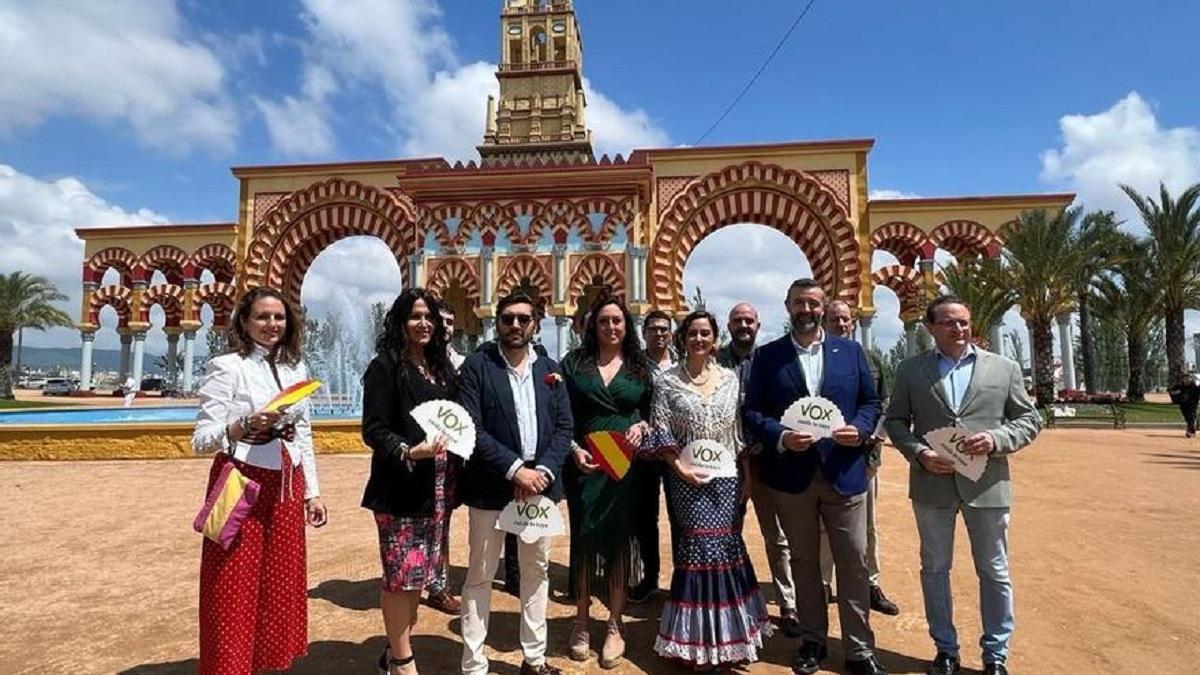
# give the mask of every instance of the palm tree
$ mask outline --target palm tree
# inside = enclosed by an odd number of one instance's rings
[[[1002,345],[990,345],[990,329],[1001,323],[1005,314],[1015,305],[1018,299],[1008,272],[996,258],[976,258],[959,261],[943,269],[945,290],[964,301],[971,310],[973,334],[982,345],[998,353]]]
[[[1147,337],[1156,321],[1160,318],[1165,296],[1151,242],[1139,240],[1123,233],[1121,243],[1117,249],[1120,259],[1113,269],[1113,275],[1100,277],[1095,285],[1092,301],[1097,314],[1121,327],[1127,346],[1128,380],[1126,395],[1132,401],[1144,401],[1145,387],[1145,367],[1147,355]]]
[[[1178,381],[1185,371],[1184,347],[1185,343],[1184,310],[1191,306],[1189,295],[1194,297],[1194,289],[1200,282],[1200,184],[1191,186],[1174,199],[1162,183],[1158,202],[1139,193],[1130,186],[1122,184],[1121,188],[1135,204],[1148,230],[1151,254],[1159,273],[1161,284],[1164,290],[1163,311],[1165,322],[1169,377],[1172,382]]]
[[[1090,395],[1096,393],[1095,350],[1090,302],[1093,288],[1104,272],[1116,263],[1123,241],[1115,214],[1111,211],[1096,211],[1085,215],[1075,236],[1076,244],[1083,250],[1084,262],[1079,271],[1080,276],[1076,283],[1077,307],[1079,318],[1080,340],[1083,376],[1086,390]]]
[[[13,399],[12,383],[13,333],[26,328],[41,330],[56,326],[73,326],[72,318],[52,304],[68,299],[50,281],[42,277],[18,272],[13,272],[7,275],[0,274],[0,398]]]
[[[1055,382],[1053,368],[1053,324],[1056,317],[1073,309],[1076,300],[1074,283],[1081,276],[1080,269],[1085,263],[1084,252],[1079,249],[1074,235],[1081,212],[1080,208],[1071,208],[1051,215],[1044,210],[1028,211],[1022,214],[1017,225],[1006,232],[1003,260],[1010,273],[1022,315],[1030,328],[1035,392],[1038,406],[1048,406],[1055,400]]]

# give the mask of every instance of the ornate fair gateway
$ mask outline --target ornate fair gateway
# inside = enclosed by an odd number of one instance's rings
[[[902,318],[914,331],[922,302],[938,285],[932,260],[939,248],[961,256],[998,256],[1005,227],[1028,209],[1062,209],[1074,195],[868,200],[867,160],[872,140],[846,140],[759,145],[635,150],[629,157],[595,157],[585,119],[581,36],[571,0],[505,0],[501,15],[500,98],[487,100],[487,122],[478,162],[451,164],[441,158],[234,168],[241,194],[237,223],[76,230],[86,243],[80,328],[83,341],[81,388],[91,387],[91,348],[103,306],[117,310],[122,347],[122,380],[129,371],[140,382],[151,307],[163,309],[171,364],[182,335],[186,362],[190,364],[203,305],[211,307],[214,329],[225,328],[239,290],[264,285],[279,288],[298,304],[304,275],[320,252],[343,237],[379,237],[397,257],[404,286],[425,286],[453,305],[468,336],[493,336],[496,299],[517,288],[539,299],[556,322],[560,345],[566,345],[571,316],[604,288],[624,297],[636,317],[656,308],[679,314],[687,310],[682,276],[689,254],[706,235],[733,223],[756,223],[777,229],[799,245],[825,289],[858,309],[863,343],[870,344],[875,285],[891,287],[900,298]],[[900,262],[872,271],[871,254],[878,249],[892,253]],[[118,282],[102,286],[108,270],[117,270]],[[192,387],[190,367],[183,369],[184,389]]]

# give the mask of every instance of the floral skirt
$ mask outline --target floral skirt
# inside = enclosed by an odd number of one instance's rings
[[[434,512],[428,516],[398,516],[377,512],[374,515],[378,530],[381,560],[383,569],[382,585],[387,592],[418,591],[429,587],[432,592],[443,589],[448,558],[451,489],[447,482],[448,468],[446,458],[437,458],[435,477]]]
[[[670,473],[667,478],[668,507],[672,512],[679,536],[673,548],[674,568],[669,598],[664,607],[654,648],[660,655],[698,665],[751,662],[756,661],[765,636],[769,636],[772,629],[765,602],[741,536],[740,490],[738,477],[716,478],[706,485],[696,488]]]

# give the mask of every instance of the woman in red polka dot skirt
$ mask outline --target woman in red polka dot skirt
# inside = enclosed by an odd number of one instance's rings
[[[326,524],[327,512],[320,499],[308,407],[304,402],[283,413],[262,410],[283,389],[308,378],[306,368],[300,360],[303,324],[294,308],[276,290],[259,288],[247,292],[239,301],[231,322],[231,353],[212,359],[199,391],[201,401],[192,445],[197,452],[218,452],[209,475],[209,490],[225,465],[231,462],[240,472],[261,486],[257,500],[228,550],[205,538],[202,553],[199,606],[201,675],[237,675],[290,668],[294,659],[307,652],[307,590],[305,522],[317,528]]]

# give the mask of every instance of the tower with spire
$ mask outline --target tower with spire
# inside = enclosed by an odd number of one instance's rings
[[[489,95],[487,103],[487,124],[483,144],[478,147],[484,166],[528,163],[535,160],[545,162],[573,162],[594,160],[591,136],[585,121],[586,98],[582,82],[582,39],[572,0],[504,0],[501,15],[501,57],[497,76],[500,87],[499,101]]]

